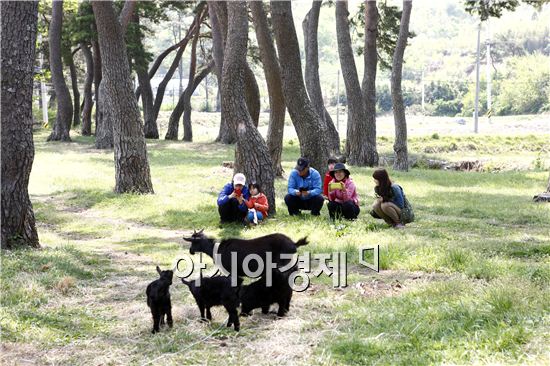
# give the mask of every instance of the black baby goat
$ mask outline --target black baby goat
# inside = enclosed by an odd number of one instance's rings
[[[150,307],[153,319],[153,328],[152,333],[160,332],[159,326],[164,324],[164,318],[166,315],[166,322],[170,328],[173,324],[171,309],[171,302],[169,289],[173,278],[173,270],[168,270],[162,271],[157,265],[156,269],[160,277],[160,278],[150,283],[146,288],[147,304]]]
[[[241,316],[249,316],[254,308],[261,308],[263,314],[267,314],[271,304],[278,303],[278,309],[277,316],[283,317],[289,310],[293,290],[288,279],[292,273],[298,270],[297,265],[288,270],[283,272],[278,269],[271,270],[271,283],[269,286],[265,275],[258,280],[248,285],[243,286],[240,291],[241,309]]]
[[[200,277],[200,287],[195,282],[195,280],[187,281],[182,278],[182,282],[188,286],[200,310],[201,319],[206,320],[212,320],[210,308],[214,306],[223,305],[229,315],[227,327],[234,326],[235,331],[239,331],[240,325],[237,309],[240,303],[238,294],[240,286],[243,280],[240,278],[237,279],[237,286],[232,287],[231,281],[231,277],[227,276],[216,276],[212,277]]]

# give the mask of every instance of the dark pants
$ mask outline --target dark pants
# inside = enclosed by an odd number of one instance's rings
[[[361,209],[351,201],[346,201],[348,202],[341,203],[330,201],[327,206],[328,206],[329,214],[331,219],[340,218],[342,215],[346,219],[351,220],[356,219]]]
[[[241,211],[238,206],[239,206],[239,201],[235,198],[231,198],[224,204],[218,206],[219,215],[220,215],[221,222],[242,222],[247,212],[245,211]]]
[[[310,210],[312,215],[318,216],[322,207],[324,202],[324,198],[320,195],[318,195],[306,200],[302,200],[300,197],[287,194],[285,197],[285,202],[288,209],[289,215],[295,215],[300,214],[300,210]]]

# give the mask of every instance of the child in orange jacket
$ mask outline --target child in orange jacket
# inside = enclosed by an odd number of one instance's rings
[[[254,182],[249,184],[250,199],[244,201],[249,209],[247,216],[247,221],[252,224],[257,224],[263,220],[268,216],[269,204],[266,195],[262,192],[259,184]]]

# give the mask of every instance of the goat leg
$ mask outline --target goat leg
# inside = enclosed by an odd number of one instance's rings
[[[166,314],[167,319],[167,323],[170,328],[174,327],[173,326],[173,320],[171,311],[171,307],[168,307]]]

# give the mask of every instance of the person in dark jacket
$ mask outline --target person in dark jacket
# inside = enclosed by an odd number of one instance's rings
[[[322,182],[321,177],[318,171],[309,165],[309,161],[305,158],[299,158],[296,167],[290,174],[288,181],[288,193],[285,197],[285,202],[288,209],[289,215],[298,215],[302,212],[299,210],[310,210],[312,215],[316,216],[320,215],[320,211],[323,205],[324,201],[322,194]]]
[[[226,184],[219,194],[217,201],[220,218],[221,223],[234,222],[243,222],[248,210],[246,202],[250,197],[250,193],[246,185],[246,177],[241,173],[236,173],[232,182]]]

